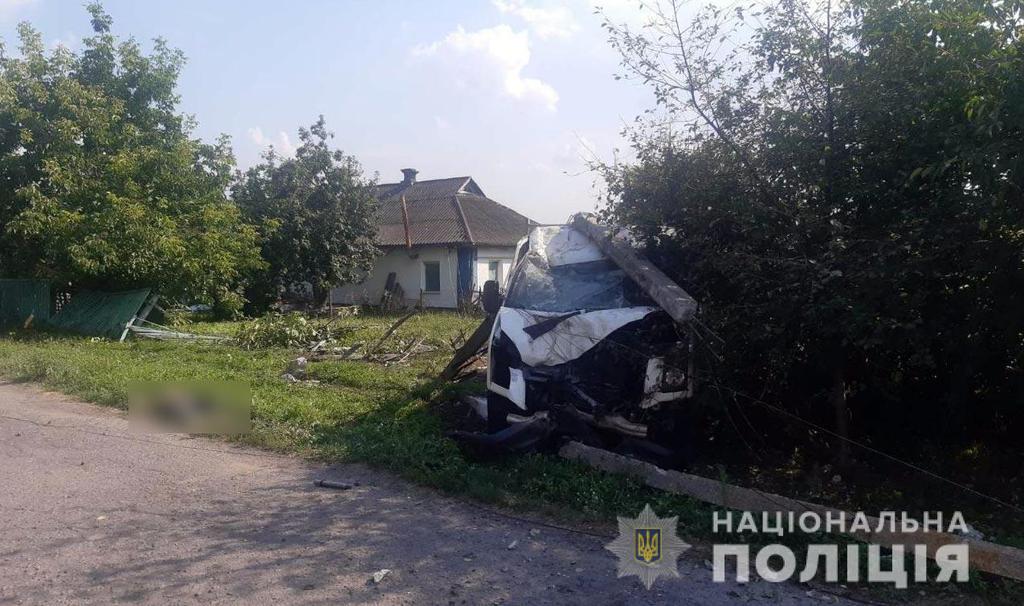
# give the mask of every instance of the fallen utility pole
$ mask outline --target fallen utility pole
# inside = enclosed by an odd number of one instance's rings
[[[615,263],[631,278],[660,306],[678,323],[683,324],[690,320],[696,312],[698,306],[696,300],[686,292],[665,274],[646,259],[630,246],[614,238],[606,228],[595,223],[583,214],[576,214],[572,221],[572,227],[584,234],[609,258]]]
[[[564,458],[585,463],[600,470],[637,477],[649,486],[669,492],[688,496],[713,505],[742,511],[763,512],[813,512],[823,517],[830,515],[851,519],[854,514],[825,506],[773,494],[727,484],[723,482],[681,472],[661,469],[653,464],[571,441],[560,449],[559,454]],[[948,533],[927,531],[909,532],[879,530],[843,533],[861,542],[885,546],[904,545],[910,550],[912,545],[926,545],[928,557],[934,559],[936,550],[944,545],[965,544],[969,546],[969,563],[974,569],[1014,579],[1024,580],[1024,550]],[[878,518],[867,517],[869,528],[884,529]]]

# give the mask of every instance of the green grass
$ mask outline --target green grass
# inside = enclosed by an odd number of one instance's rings
[[[434,379],[451,354],[450,341],[460,334],[469,335],[480,319],[435,311],[414,316],[391,337],[406,343],[423,337],[436,351],[409,359],[409,364],[389,367],[361,361],[319,362],[309,364],[309,375],[320,384],[289,384],[280,378],[288,363],[301,352],[284,349],[244,351],[232,345],[135,340],[124,343],[28,332],[10,333],[0,338],[0,377],[21,381],[33,381],[95,403],[125,408],[131,384],[149,381],[230,380],[251,386],[253,430],[238,441],[268,449],[336,462],[362,462],[452,494],[466,496],[489,503],[544,513],[575,522],[595,523],[606,532],[613,531],[615,515],[635,515],[648,502],[659,515],[678,515],[681,535],[690,539],[710,539],[712,507],[695,500],[654,490],[634,480],[597,471],[553,456],[531,455],[488,464],[468,460],[445,435],[453,421],[470,414],[453,401],[464,386],[441,385]],[[375,342],[392,323],[395,317],[363,315],[336,320],[336,324],[349,328],[341,344]],[[965,590],[998,602],[1007,591],[1019,598],[1019,586],[972,575],[975,582]],[[178,327],[203,334],[234,335],[241,323],[192,322]],[[719,535],[717,541],[772,542],[771,535],[732,536],[726,539]],[[784,541],[798,548],[804,543],[828,541],[820,537],[790,536]]]
[[[239,440],[255,446],[326,460],[364,462],[454,494],[468,495],[490,503],[539,509],[574,519],[614,523],[614,516],[639,511],[646,502],[689,521],[695,529],[706,527],[710,510],[684,497],[670,497],[629,480],[548,456],[529,456],[490,465],[467,460],[445,434],[453,417],[468,414],[453,402],[462,386],[440,385],[434,379],[449,359],[453,337],[472,332],[481,319],[450,313],[433,312],[413,316],[391,337],[406,342],[421,338],[438,349],[432,353],[410,358],[409,364],[386,367],[362,361],[309,363],[309,376],[320,384],[288,384],[279,378],[289,361],[301,352],[280,349],[245,351],[231,345],[135,340],[123,343],[68,336],[25,333],[9,334],[0,340],[0,376],[15,380],[37,382],[92,402],[125,408],[130,386],[139,381],[226,380],[246,382],[253,391],[253,431]],[[335,323],[350,329],[340,344],[374,343],[394,321],[394,316],[362,315],[340,319]],[[236,322],[191,322],[178,328],[204,334],[233,335],[241,324]]]

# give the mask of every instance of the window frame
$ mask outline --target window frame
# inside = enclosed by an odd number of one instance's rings
[[[424,293],[441,293],[441,265],[440,261],[425,261],[422,262],[422,289]],[[427,270],[428,266],[437,266],[437,289],[433,290],[429,288],[429,282]]]

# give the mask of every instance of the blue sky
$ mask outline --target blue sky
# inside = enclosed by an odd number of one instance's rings
[[[541,222],[561,222],[572,212],[595,208],[594,175],[586,171],[583,159],[592,153],[608,161],[626,147],[619,134],[624,124],[654,103],[652,93],[637,83],[613,79],[619,64],[589,0],[338,1],[314,0],[272,1],[108,0],[103,4],[114,19],[114,32],[146,41],[161,35],[189,58],[180,82],[183,109],[198,119],[200,136],[208,140],[223,132],[230,135],[241,167],[257,162],[261,150],[270,142],[285,153],[297,140],[296,129],[323,113],[339,147],[359,158],[368,174],[379,173],[381,181],[397,181],[401,167],[418,168],[422,179],[472,174],[489,196]],[[83,3],[71,0],[0,0],[0,31],[8,45],[13,47],[16,22],[28,19],[50,44],[78,48],[90,29]],[[606,0],[601,4],[614,19],[634,22],[640,19],[637,0]]]

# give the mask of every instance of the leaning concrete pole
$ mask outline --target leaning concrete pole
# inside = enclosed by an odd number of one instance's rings
[[[572,221],[572,227],[579,231],[595,243],[601,251],[615,263],[631,278],[660,306],[678,323],[682,324],[693,318],[698,306],[696,301],[678,285],[629,245],[612,237],[608,229],[593,222],[585,214],[576,214]]]

